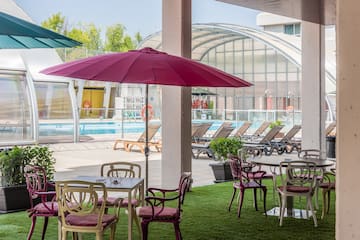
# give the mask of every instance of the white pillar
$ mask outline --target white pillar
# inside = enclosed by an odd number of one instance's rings
[[[110,101],[111,89],[111,85],[113,85],[109,82],[106,82],[105,85],[104,90],[105,88],[105,93],[103,99],[103,108],[105,108],[105,112],[104,110],[102,110],[103,114],[101,117],[108,118],[108,114]]]
[[[360,40],[360,1],[356,0],[337,0],[337,25],[336,29],[337,39],[337,137],[336,141],[337,147],[336,155],[337,161],[336,192],[336,239],[360,239],[360,220],[359,222],[360,210],[359,206],[360,193],[358,185],[358,180],[360,165],[360,129],[359,125],[360,119],[360,83],[359,79],[360,73],[360,50],[359,46]]]
[[[185,171],[191,171],[191,88],[166,86],[162,88],[162,144],[163,142],[161,171],[162,175],[162,187],[172,187],[177,186],[181,173]],[[163,51],[176,55],[191,58],[191,0],[163,0],[162,37],[162,41]]]
[[[325,144],[325,137],[324,133],[325,119],[325,65],[324,35],[325,33],[324,26],[319,24],[302,21],[302,78],[301,82],[302,92],[301,104],[302,108],[302,149],[320,149],[324,158],[326,153]]]

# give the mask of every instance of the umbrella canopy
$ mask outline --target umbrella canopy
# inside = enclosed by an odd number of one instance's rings
[[[123,53],[114,53],[97,56],[66,63],[51,67],[41,71],[41,73],[89,80],[109,81],[123,83],[146,84],[146,88],[145,105],[148,106],[148,84],[168,85],[192,87],[200,86],[217,87],[247,87],[253,84],[212,67],[186,58],[171,55],[164,52],[157,51],[151,48],[145,48],[138,50],[134,50]],[[146,145],[145,150],[145,174],[146,172],[145,186],[147,189],[148,181],[148,157],[149,153],[148,142],[148,109],[146,106],[145,121],[145,127],[146,131],[145,142]]]
[[[59,34],[46,29],[39,26],[26,21],[7,14],[0,11],[0,49],[12,49],[35,48],[56,48],[73,47],[81,45],[81,43]]]
[[[140,50],[134,50],[123,53],[112,53],[88,58],[66,63],[45,69],[41,72],[47,74],[69,77],[91,80],[109,81],[123,83],[150,84],[169,85],[193,87],[199,86],[218,87],[245,87],[253,85],[241,79],[220,70],[198,62],[186,58],[175,56],[149,48],[145,48]]]

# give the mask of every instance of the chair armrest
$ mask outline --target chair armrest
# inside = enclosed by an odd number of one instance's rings
[[[179,189],[178,188],[174,189],[169,189],[153,188],[149,188],[148,187],[147,192],[152,194],[152,196],[155,196],[157,192],[163,193],[162,194],[163,198],[165,198],[166,194],[166,193],[177,192]]]

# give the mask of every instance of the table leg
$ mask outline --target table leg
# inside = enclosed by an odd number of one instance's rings
[[[128,194],[128,239],[131,240],[132,238],[132,216],[133,218],[132,213],[132,204],[131,206],[132,198],[132,191],[129,191]]]

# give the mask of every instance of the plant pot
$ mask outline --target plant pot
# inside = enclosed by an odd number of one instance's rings
[[[26,185],[20,185],[18,186],[8,186],[4,187],[4,186],[0,187],[0,213],[6,213],[25,210],[30,208],[30,204],[29,195],[27,190]]]
[[[226,162],[218,162],[214,163],[210,163],[209,166],[211,166],[214,174],[215,180],[214,182],[217,183],[229,181],[232,181],[233,179],[231,172],[230,164]]]

